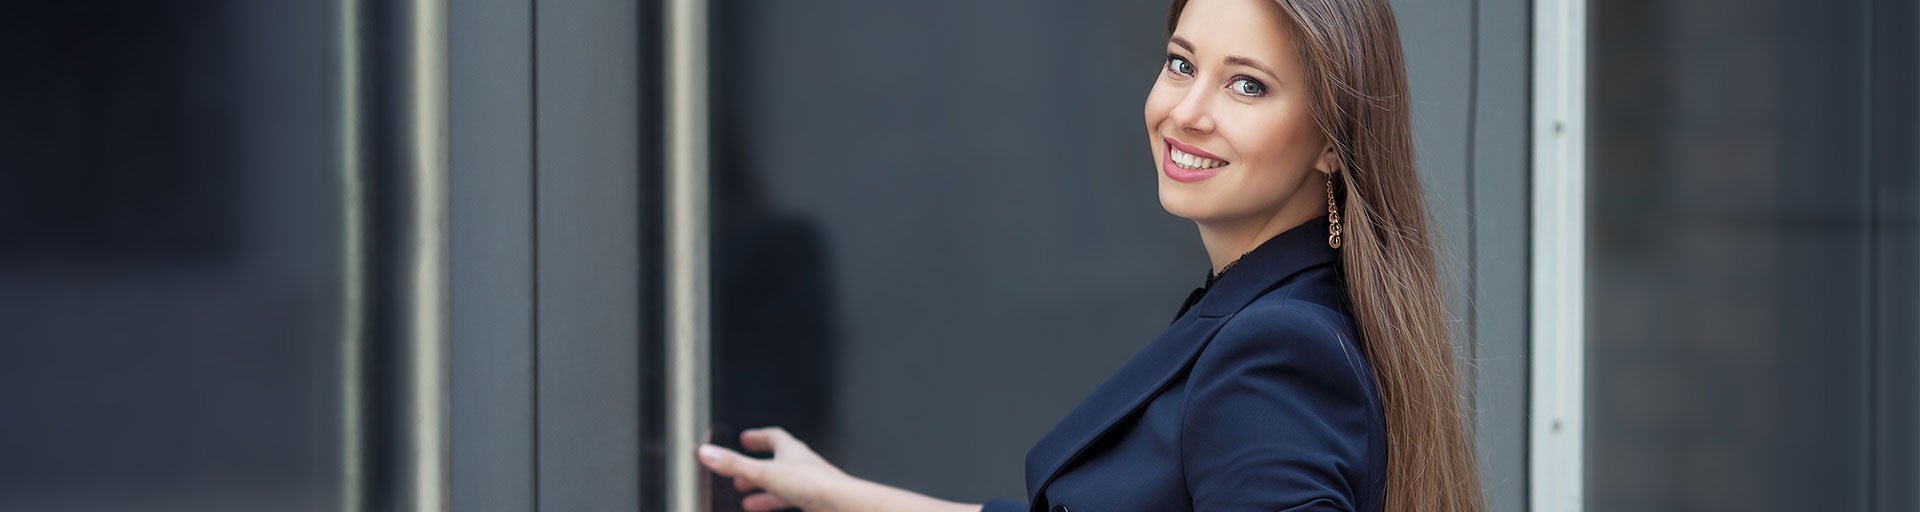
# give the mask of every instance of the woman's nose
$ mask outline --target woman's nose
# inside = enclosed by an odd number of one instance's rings
[[[1203,133],[1211,133],[1214,129],[1214,123],[1206,105],[1208,88],[1200,87],[1193,87],[1188,90],[1181,100],[1170,112],[1170,117],[1178,127],[1185,131]]]

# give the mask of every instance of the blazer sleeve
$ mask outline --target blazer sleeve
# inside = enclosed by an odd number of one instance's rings
[[[1370,378],[1363,355],[1343,339],[1350,331],[1333,327],[1346,324],[1344,316],[1316,305],[1294,303],[1268,307],[1256,303],[1229,320],[1203,351],[1190,374],[1190,389],[1182,425],[1182,461],[1195,510],[1222,511],[1352,511],[1366,487],[1352,477],[1366,468],[1372,406]]]
[[[1012,501],[1007,499],[995,498],[987,502],[983,505],[982,512],[1027,512],[1028,508],[1027,504],[1023,502]]]

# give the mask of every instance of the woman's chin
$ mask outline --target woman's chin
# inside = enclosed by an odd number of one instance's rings
[[[1175,216],[1196,221],[1200,221],[1213,217],[1211,210],[1206,207],[1206,202],[1190,191],[1170,190],[1164,183],[1159,191],[1159,199],[1164,210]]]

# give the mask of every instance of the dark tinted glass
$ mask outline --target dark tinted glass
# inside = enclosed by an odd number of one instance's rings
[[[1208,268],[1191,224],[1160,209],[1141,108],[1163,60],[1165,1],[902,2],[890,1],[718,2],[714,9],[714,420],[730,427],[783,424],[853,474],[955,500],[1023,496],[1022,461],[1029,446],[1130,355],[1158,334]]]
[[[1913,486],[1914,338],[1915,300],[1914,211],[1914,33],[1916,21],[1910,3],[1855,1],[1821,2],[1720,0],[1687,2],[1592,2],[1587,93],[1589,100],[1585,496],[1590,510],[1814,510],[1905,509]]]
[[[0,60],[8,68],[0,90],[0,226],[0,479],[0,510],[337,510],[339,506],[341,215],[337,145],[335,8],[332,3],[126,2],[21,4],[0,19]]]

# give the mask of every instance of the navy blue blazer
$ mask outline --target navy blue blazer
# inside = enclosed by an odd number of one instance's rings
[[[1382,506],[1387,456],[1383,412],[1370,368],[1361,351],[1338,265],[1339,252],[1327,246],[1327,222],[1320,218],[1280,234],[1249,253],[1204,290],[1163,334],[1131,359],[1038,442],[1026,456],[1027,504],[998,498],[985,504],[984,512],[1239,511],[1378,511]]]

